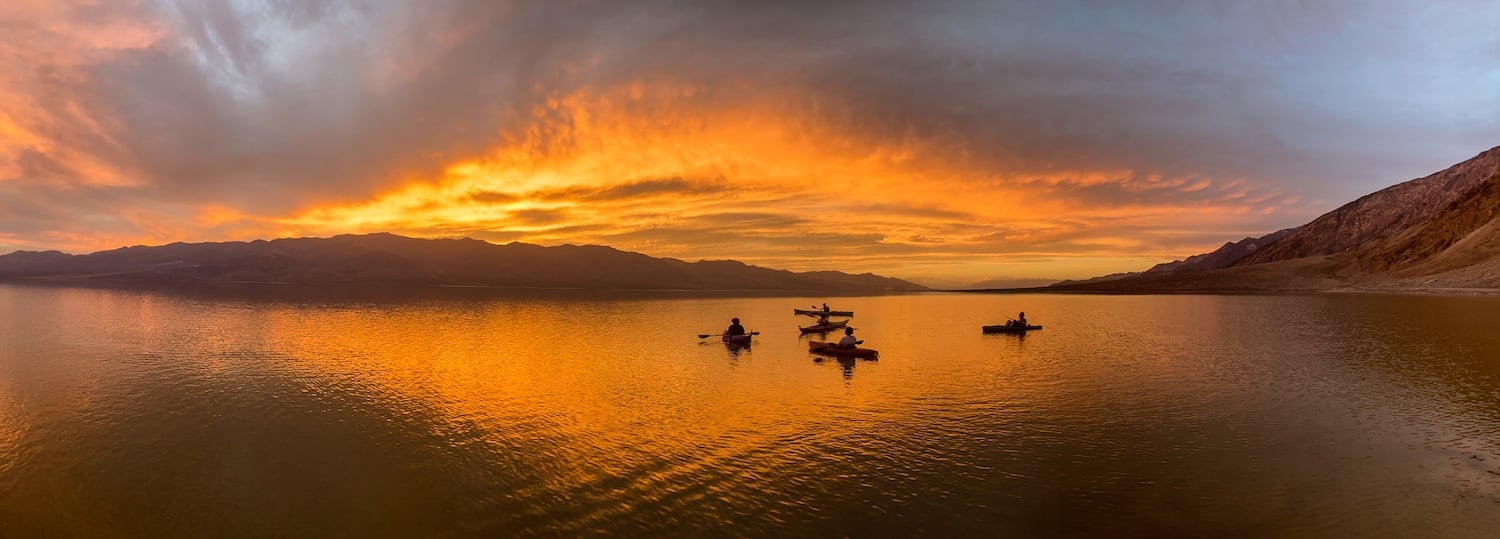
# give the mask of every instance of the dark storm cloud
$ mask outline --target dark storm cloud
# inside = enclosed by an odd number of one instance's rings
[[[1277,72],[1277,55],[1319,54],[1326,46],[1303,34],[1340,17],[1358,18],[1360,10],[1276,3],[1234,8],[1175,2],[1138,4],[1130,9],[1084,2],[557,2],[327,3],[271,2],[251,8],[222,1],[167,3],[139,16],[163,16],[174,31],[172,38],[93,67],[83,87],[66,87],[96,103],[125,152],[110,152],[171,194],[245,197],[266,208],[283,208],[307,197],[357,199],[396,180],[395,171],[429,171],[451,158],[475,155],[520,128],[542,91],[622,83],[657,74],[710,86],[730,79],[807,92],[797,106],[878,138],[913,137],[961,147],[958,158],[1021,172],[1084,165],[1160,172],[1313,179],[1328,155],[1310,152],[1299,132],[1319,117],[1341,114],[1337,96],[1305,95],[1303,99],[1334,102],[1287,107],[1282,91],[1319,89],[1295,71]],[[1384,36],[1343,34],[1358,45]],[[1496,130],[1470,126],[1475,142]],[[92,10],[78,10],[78,19],[98,19]]]

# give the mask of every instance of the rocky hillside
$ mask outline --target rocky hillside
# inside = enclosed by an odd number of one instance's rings
[[[1476,288],[1500,288],[1500,171],[1476,186],[1461,198],[1451,203],[1426,222],[1358,253],[1358,268],[1363,272],[1378,275],[1387,275],[1407,286],[1441,285],[1451,287]]]
[[[416,239],[387,234],[211,243],[178,243],[153,247],[138,246],[80,255],[51,252],[18,252],[0,256],[0,279],[27,279],[150,282],[214,282],[376,285],[449,285],[637,289],[737,290],[781,291],[792,290],[865,293],[924,289],[915,283],[869,274],[854,275],[832,271],[800,273],[751,266],[735,261],[703,261],[691,263],[674,259],[663,259],[601,246],[566,246],[548,247],[518,243],[499,245],[471,239]]]
[[[1467,191],[1463,196],[1451,202],[1429,219],[1367,249],[1359,250],[1360,268],[1375,272],[1431,266],[1441,258],[1453,265],[1480,262],[1484,257],[1477,258],[1471,255],[1489,253],[1477,252],[1473,248],[1451,249],[1459,243],[1469,239],[1467,247],[1486,242],[1500,206],[1500,175],[1495,175]],[[1486,233],[1472,238],[1483,227]]]
[[[1143,274],[1108,281],[1064,283],[1049,290],[1103,292],[1192,292],[1354,289],[1500,289],[1500,146],[1432,175],[1402,183],[1358,199],[1297,228],[1268,236],[1246,245],[1244,241],[1226,245],[1218,251],[1159,266]],[[1239,254],[1228,266],[1220,263]]]
[[[1426,177],[1405,182],[1362,197],[1295,229],[1293,233],[1239,262],[1244,265],[1350,252],[1368,246],[1422,226],[1438,213],[1461,198],[1500,169],[1500,147],[1496,147],[1468,160]]]

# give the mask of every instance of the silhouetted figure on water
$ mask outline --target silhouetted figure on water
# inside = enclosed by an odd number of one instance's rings
[[[1009,321],[1008,325],[1012,326],[1023,327],[1029,325],[1024,312],[1020,312],[1017,319]]]
[[[845,336],[837,343],[836,347],[841,348],[855,348],[859,342],[854,335],[854,328],[846,327],[845,330]]]
[[[740,323],[740,319],[736,317],[737,318],[732,318],[731,323],[726,330],[725,335],[730,336],[735,336],[744,335],[746,332],[744,327]]]

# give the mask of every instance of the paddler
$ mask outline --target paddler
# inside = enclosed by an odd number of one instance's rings
[[[850,327],[845,327],[845,335],[837,344],[837,348],[851,349],[857,347],[858,341],[854,335],[854,328]]]
[[[740,323],[740,319],[736,317],[737,318],[732,318],[731,323],[728,327],[725,333],[726,336],[735,336],[744,335],[746,332],[744,327]]]

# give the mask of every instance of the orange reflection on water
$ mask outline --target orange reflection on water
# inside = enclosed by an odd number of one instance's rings
[[[1119,528],[1160,532],[1162,516],[1188,509],[1195,517],[1170,523],[1195,535],[1262,524],[1294,536],[1337,522],[1351,531],[1418,530],[1399,508],[1416,508],[1458,535],[1495,524],[1484,457],[1500,451],[1491,441],[1499,372],[1474,352],[1500,350],[1500,341],[1481,327],[1495,306],[1465,298],[1256,297],[1138,297],[929,295],[836,298],[880,360],[845,363],[810,356],[789,309],[825,298],[604,298],[590,291],[482,298],[472,289],[398,297],[352,296],[336,289],[286,288],[256,294],[173,294],[0,286],[0,336],[14,345],[0,352],[0,456],[24,455],[0,473],[0,506],[21,517],[10,530],[117,530],[148,536],[167,527],[212,535],[229,527],[256,535],[309,534],[333,519],[370,534],[454,530],[575,536],[599,529],[653,535],[732,529],[763,534],[819,535],[839,528],[870,536],[905,526],[968,535],[1007,526],[1036,535],[1092,535]],[[1024,337],[979,334],[978,328],[1022,309],[1047,328]],[[738,352],[695,335],[717,331],[732,315],[762,334]],[[1245,329],[1270,318],[1286,322],[1272,337]],[[1294,491],[1309,509],[1289,516],[1282,503]]]

